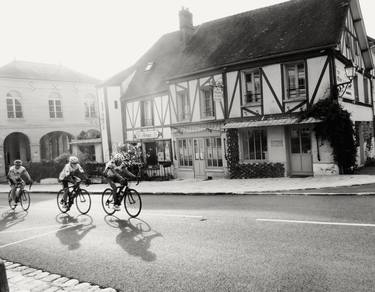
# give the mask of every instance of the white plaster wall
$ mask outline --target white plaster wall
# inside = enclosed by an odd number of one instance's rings
[[[154,126],[160,126],[163,118],[163,112],[162,97],[155,97],[153,100],[153,106],[154,122]]]
[[[327,59],[327,56],[323,56],[321,57],[307,59],[308,77],[308,82],[309,90],[308,88],[309,98],[309,102],[313,96],[315,90],[318,83],[321,72]],[[315,103],[322,99],[326,98],[330,96],[330,85],[329,68],[329,64],[327,66],[320,84],[317,93],[315,97],[314,102]]]
[[[114,87],[107,87],[108,113],[109,111],[110,134],[112,145],[112,151],[116,151],[118,145],[123,144],[124,140],[123,133],[122,116],[120,96],[121,92],[120,91],[120,86]],[[115,107],[115,102],[117,102],[117,110]]]
[[[275,162],[286,163],[287,161],[287,154],[285,136],[285,132],[284,127],[268,127],[267,130],[267,140],[268,154],[268,158],[269,162]]]
[[[282,94],[281,73],[281,69],[280,64],[274,64],[276,65],[271,65],[263,67],[264,72],[266,75],[281,105],[282,103]],[[264,114],[271,114],[280,113],[281,111],[271,91],[271,90],[266,81],[264,77],[262,80],[263,94]]]
[[[196,99],[195,96],[195,95],[198,84],[197,80],[192,80],[188,82],[189,86],[189,93],[190,107],[192,116],[192,120],[193,122],[198,121],[200,121],[200,92],[199,87],[197,92]],[[200,84],[203,84],[204,81],[202,80],[201,79]],[[195,99],[195,103],[194,100],[194,98]]]
[[[229,117],[232,118],[241,117],[241,104],[240,97],[241,99],[240,88],[240,82],[238,82],[235,93],[230,115]],[[227,79],[227,86],[226,91],[227,89],[228,105],[228,111],[229,109],[234,90],[238,73],[237,71],[233,71],[235,72],[230,72],[226,73]]]
[[[176,95],[176,88],[174,84],[171,84],[169,87],[170,95],[171,107],[170,111],[171,115],[171,123],[176,123],[177,121],[176,110],[177,112]]]
[[[354,121],[372,121],[373,117],[372,107],[367,107],[360,105],[353,104],[345,102],[340,102],[340,103],[344,109],[351,113],[351,119]]]

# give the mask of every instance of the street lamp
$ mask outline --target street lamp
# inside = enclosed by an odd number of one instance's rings
[[[357,66],[353,66],[352,64],[350,65],[345,66],[345,74],[348,79],[348,81],[346,82],[340,83],[336,85],[337,87],[338,93],[342,93],[338,96],[341,97],[342,97],[346,91],[348,87],[350,87],[353,80],[356,76]]]

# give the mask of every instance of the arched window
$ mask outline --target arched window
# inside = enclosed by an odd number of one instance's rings
[[[21,101],[21,94],[17,91],[9,91],[6,97],[7,110],[7,114],[8,118],[12,119],[17,118],[23,118],[23,115]]]
[[[60,94],[56,93],[51,93],[49,97],[48,104],[49,102],[49,112],[50,118],[62,118],[63,116],[62,107],[61,98]]]
[[[87,94],[84,101],[85,113],[85,118],[95,118],[97,117],[96,108],[95,96],[91,94]]]

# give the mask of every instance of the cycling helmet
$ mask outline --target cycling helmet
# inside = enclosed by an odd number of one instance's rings
[[[14,165],[22,165],[22,160],[18,159],[16,160],[14,160]]]
[[[75,156],[70,156],[69,159],[69,163],[73,163],[74,165],[74,163],[78,163],[79,161],[77,157]]]

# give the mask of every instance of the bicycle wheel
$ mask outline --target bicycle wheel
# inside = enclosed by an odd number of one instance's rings
[[[64,189],[62,189],[58,192],[57,197],[57,204],[58,208],[62,213],[66,213],[69,209],[65,203],[63,199],[64,193]]]
[[[88,213],[91,207],[91,199],[90,194],[84,189],[82,189],[78,191],[76,197],[75,196],[75,201],[77,209],[81,214],[85,214]]]
[[[16,207],[15,203],[14,205],[13,202],[13,201],[11,197],[11,191],[9,191],[8,196],[8,202],[9,206],[13,211]]]
[[[24,211],[27,211],[29,209],[31,201],[30,200],[30,196],[28,191],[24,190],[23,191],[20,197],[20,202],[22,207]]]
[[[133,218],[138,216],[141,212],[142,204],[141,198],[139,194],[136,190],[132,189],[127,189],[124,198],[124,205],[125,209],[129,216]]]
[[[115,211],[113,208],[114,204],[114,200],[112,192],[112,189],[108,188],[103,191],[101,199],[103,208],[106,214],[111,215],[115,213]]]

